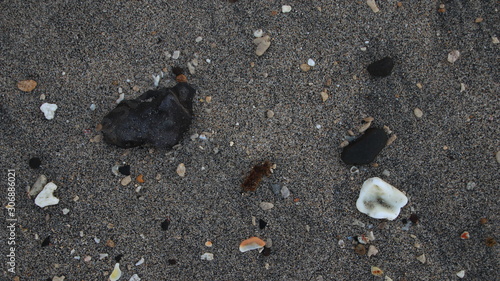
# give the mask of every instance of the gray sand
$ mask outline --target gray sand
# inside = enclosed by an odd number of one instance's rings
[[[492,36],[500,36],[499,4],[497,0],[402,1],[377,1],[381,12],[375,13],[362,1],[208,1],[51,1],[50,5],[32,1],[11,0],[1,2],[1,51],[0,158],[3,182],[7,182],[7,169],[16,169],[15,275],[7,270],[8,231],[1,230],[3,280],[51,280],[55,276],[65,276],[67,280],[106,280],[113,269],[116,256],[121,255],[122,281],[137,273],[141,280],[383,280],[371,274],[370,266],[378,266],[392,280],[458,280],[457,271],[465,270],[465,280],[498,280],[499,246],[487,247],[486,238],[499,239],[499,166],[494,155],[500,149],[499,44],[493,44]],[[187,79],[198,88],[194,107],[195,119],[180,148],[172,151],[148,148],[122,149],[90,140],[100,133],[94,129],[106,113],[114,107],[120,86],[128,99],[154,88],[152,75],[168,69],[159,86],[173,86],[172,66],[185,66],[196,57],[199,63]],[[373,127],[388,126],[398,138],[375,159],[376,165],[361,166],[355,175],[341,160],[339,144],[369,116],[374,117]],[[409,202],[395,221],[377,220],[359,212],[355,205],[362,182],[377,175],[409,195]],[[42,173],[58,185],[59,204],[41,209],[26,194],[26,189]],[[240,185],[252,166],[266,160],[277,164],[273,176],[265,178],[256,192],[242,194]],[[373,229],[379,254],[371,257],[357,255],[349,238],[363,234]],[[256,251],[242,253],[237,249],[241,241],[253,236],[273,239],[272,252],[267,258]],[[371,79],[365,66],[387,55],[397,61],[391,77]],[[271,46],[263,56],[256,57],[253,32],[259,28],[272,37]],[[111,171],[112,166],[125,162],[131,165],[133,182],[125,187]],[[59,107],[53,120],[46,120],[39,108],[43,102],[55,103]],[[20,92],[16,82],[27,79],[39,82],[33,92]],[[285,185],[292,193],[287,200],[273,194],[271,184]],[[419,214],[420,222],[405,231],[403,221],[413,213]],[[30,169],[27,161],[34,156],[42,158],[42,168]],[[305,73],[298,66],[313,58],[317,65]],[[454,64],[447,61],[448,52],[459,49],[461,55]],[[252,225],[252,215],[269,223],[265,229]],[[188,169],[184,178],[178,176],[175,170],[180,162]],[[265,212],[258,207],[260,202],[274,202],[274,208]],[[189,139],[189,135],[210,132],[208,139]],[[292,5],[291,13],[281,14],[282,3]],[[199,259],[204,252],[214,253],[213,261]],[[160,225],[168,216],[172,222],[165,232]],[[182,51],[177,61],[167,56],[176,50]],[[330,98],[322,102],[320,92],[326,88]],[[415,118],[414,108],[423,110],[423,118]],[[145,182],[139,185],[134,178],[143,173]],[[459,239],[463,231],[471,232],[468,240]],[[6,198],[8,184],[2,184],[2,198]],[[50,246],[42,247],[42,241],[50,235]],[[444,14],[437,11],[441,3],[446,1]],[[352,224],[354,219],[366,224],[363,228]],[[425,265],[415,258],[425,253]],[[115,243],[114,248],[104,245],[109,239]],[[273,110],[275,117],[267,118],[266,111]],[[214,244],[210,249],[204,245],[209,239]],[[339,239],[347,243],[344,249],[338,245]],[[466,189],[469,182],[477,184],[473,189]],[[204,101],[206,96],[212,96],[211,104]],[[143,256],[144,264],[134,266]],[[105,252],[110,257],[98,259]]]

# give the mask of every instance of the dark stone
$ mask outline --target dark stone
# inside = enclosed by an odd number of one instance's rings
[[[259,219],[259,227],[260,229],[264,229],[267,225],[267,222],[263,221],[265,220]]]
[[[126,165],[119,167],[118,170],[122,175],[129,176],[131,174],[130,171],[130,165]]]
[[[417,224],[419,220],[419,218],[417,214],[411,214],[409,218],[409,219],[413,224]]]
[[[364,134],[352,142],[347,146],[343,150],[341,156],[342,161],[350,165],[356,165],[367,164],[373,161],[375,158],[385,146],[388,139],[387,135],[383,129],[375,128],[371,128],[366,130]]]
[[[124,100],[103,118],[102,123],[102,131],[105,142],[124,148],[127,148],[150,144],[157,147],[170,149],[179,142],[185,132],[188,130],[192,120],[192,100],[195,94],[196,90],[187,83],[179,83],[174,87],[148,91],[137,98],[132,100]]]
[[[166,220],[162,222],[161,225],[162,230],[166,231],[168,228],[170,224],[170,219],[168,218],[166,219],[164,219]]]
[[[176,259],[168,259],[168,263],[171,265],[173,265],[177,264],[177,263]]]
[[[37,157],[34,157],[29,160],[29,165],[32,169],[36,169],[40,167],[41,165],[41,159]]]
[[[269,256],[271,253],[271,248],[264,248],[262,252],[262,255],[265,256]]]
[[[49,246],[50,244],[50,236],[49,236],[45,238],[42,242],[41,246],[44,247]]]
[[[114,258],[117,263],[120,263],[121,260],[124,255],[122,254],[117,255],[115,258]]]
[[[390,75],[394,66],[394,62],[392,58],[388,57],[386,57],[382,59],[374,62],[369,65],[368,65],[367,69],[369,73],[373,76],[381,77],[385,77]]]

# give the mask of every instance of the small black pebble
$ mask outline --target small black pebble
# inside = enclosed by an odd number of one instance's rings
[[[43,247],[49,246],[50,244],[50,236],[48,236],[48,237],[44,239],[41,245]]]
[[[170,218],[166,218],[168,219],[164,219],[166,220],[162,222],[161,225],[162,230],[166,231],[168,228],[170,224]]]
[[[263,252],[262,250],[262,255],[265,256],[269,256],[271,253],[271,248],[264,248]]]
[[[402,222],[403,224],[407,224],[408,221],[405,217],[403,220],[402,218]]]
[[[29,160],[29,165],[32,169],[36,169],[40,167],[41,166],[41,162],[40,158],[36,157],[34,157]]]
[[[118,170],[122,175],[129,176],[130,174],[130,165],[125,165],[120,167],[119,166]]]
[[[174,67],[172,70],[173,74],[177,76],[183,74],[183,69],[180,67]]]
[[[259,227],[260,229],[264,229],[266,227],[267,223],[268,222],[263,221],[265,220],[259,219]]]
[[[174,265],[178,263],[177,262],[176,259],[169,259],[168,262],[170,265]]]
[[[123,254],[120,254],[118,255],[114,258],[117,263],[121,263],[120,262],[123,256]]]
[[[382,59],[374,62],[369,65],[368,65],[367,69],[369,73],[373,76],[381,77],[385,77],[391,74],[392,70],[394,66],[394,62],[392,58],[388,57],[386,57]]]
[[[419,218],[417,214],[411,214],[409,218],[409,219],[413,224],[417,224],[419,220]]]
[[[383,129],[377,128],[371,128],[366,130],[364,134],[352,142],[343,149],[341,156],[343,162],[349,165],[355,165],[368,164],[373,161],[376,157],[386,145],[388,139],[387,135]]]

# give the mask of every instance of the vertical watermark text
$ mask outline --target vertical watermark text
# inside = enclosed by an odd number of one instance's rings
[[[15,169],[7,169],[7,180],[6,184],[7,192],[7,203],[5,207],[7,211],[6,222],[6,226],[8,230],[7,245],[7,263],[7,271],[12,273],[16,273],[16,227],[17,221],[15,205],[16,205],[16,174]]]

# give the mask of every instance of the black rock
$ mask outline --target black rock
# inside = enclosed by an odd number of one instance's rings
[[[374,62],[369,65],[368,65],[367,69],[369,73],[373,76],[381,77],[385,77],[390,75],[394,66],[394,62],[392,58],[388,57],[386,57],[382,59]]]
[[[32,169],[36,169],[40,167],[41,166],[41,162],[40,158],[36,157],[34,157],[29,160],[29,165]]]
[[[127,148],[150,144],[157,147],[169,149],[180,141],[184,133],[188,130],[192,120],[192,100],[195,94],[196,90],[187,83],[183,82],[171,88],[164,88],[157,90],[150,90],[140,96],[136,99],[123,101],[104,117],[101,123],[104,141],[110,144],[116,145],[123,148]]]
[[[124,255],[122,254],[117,255],[115,258],[114,258],[117,263],[121,263],[120,262]]]
[[[367,164],[373,161],[375,158],[385,146],[388,139],[387,135],[383,129],[375,128],[371,128],[366,130],[364,134],[352,142],[347,146],[343,150],[341,156],[342,161],[350,165],[354,165]]]
[[[50,239],[51,237],[49,236],[45,238],[42,242],[41,246],[44,247],[49,246],[50,244]]]
[[[170,218],[168,218],[164,220],[161,224],[161,226],[162,230],[166,231],[166,229],[167,231],[170,224]]]
[[[263,221],[265,220],[259,219],[259,227],[260,229],[264,229],[267,225],[267,222]]]
[[[129,176],[131,174],[130,171],[130,165],[126,165],[119,167],[118,170],[122,175]]]
[[[173,265],[177,264],[177,260],[175,259],[168,259],[168,263],[171,265]]]

